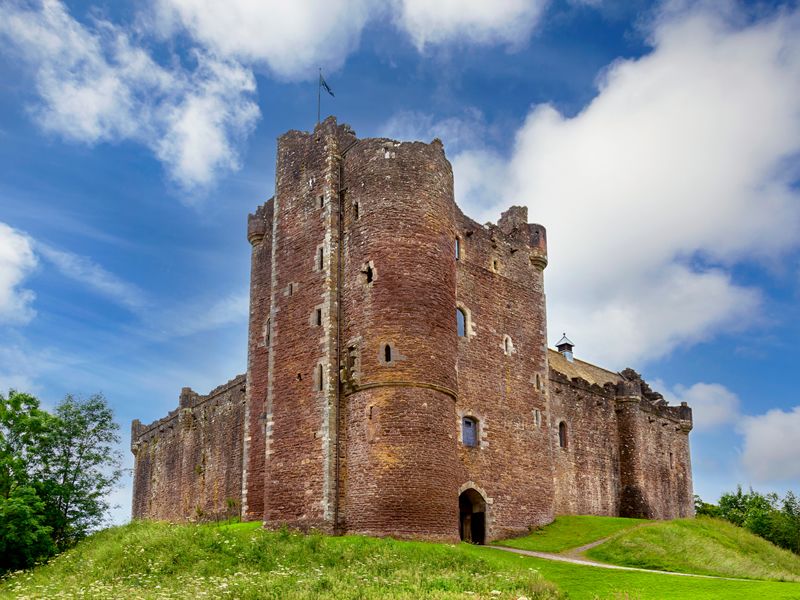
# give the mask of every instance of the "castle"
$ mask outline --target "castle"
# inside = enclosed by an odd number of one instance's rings
[[[310,132],[289,131],[278,139],[275,195],[248,217],[247,236],[252,248],[247,372],[203,396],[183,387],[178,408],[152,424],[132,423],[132,450],[135,456],[133,518],[176,520],[234,516],[304,529],[478,543],[521,534],[562,514],[620,515],[664,519],[694,514],[688,434],[693,424],[689,406],[670,406],[633,371],[612,372],[576,359],[566,336],[554,351],[547,347],[544,281],[547,253],[545,227],[528,223],[526,208],[512,207],[494,224],[481,225],[463,214],[454,202],[452,171],[441,144],[358,138],[349,127],[330,117]]]

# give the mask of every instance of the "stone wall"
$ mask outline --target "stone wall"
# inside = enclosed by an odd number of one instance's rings
[[[487,503],[487,540],[525,533],[530,526],[548,523],[553,519],[553,477],[547,402],[544,383],[547,371],[545,302],[543,288],[543,270],[546,263],[546,247],[543,227],[527,224],[527,209],[513,208],[502,217],[498,225],[480,225],[458,212],[459,255],[456,261],[452,244],[450,250],[458,269],[457,307],[466,314],[466,334],[457,341],[459,395],[453,428],[460,437],[462,416],[476,419],[480,439],[477,447],[468,447],[459,440],[460,478],[462,488],[471,487],[479,491]]]
[[[133,517],[172,521],[216,519],[239,515],[242,484],[242,441],[244,424],[245,376],[241,375],[203,397],[186,387],[182,391],[178,408],[166,417],[149,425],[143,425],[136,419],[132,425],[132,451],[135,457],[133,507]]]

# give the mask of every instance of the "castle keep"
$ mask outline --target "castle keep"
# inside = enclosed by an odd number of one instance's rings
[[[358,139],[350,128],[329,118],[310,133],[291,131],[278,138],[275,195],[248,217],[247,238],[252,246],[248,371],[203,397],[184,387],[177,410],[149,425],[132,422],[132,449],[135,456],[133,517],[176,520],[232,516],[330,532],[482,542],[524,533],[565,513],[671,518],[692,515],[693,503],[688,435],[693,423],[689,406],[670,406],[632,370],[609,371],[573,358],[571,341],[563,337],[557,350],[548,350],[544,282],[547,253],[545,228],[527,222],[527,208],[511,207],[496,224],[480,225],[462,213],[454,202],[452,170],[440,141],[403,143],[385,139]]]

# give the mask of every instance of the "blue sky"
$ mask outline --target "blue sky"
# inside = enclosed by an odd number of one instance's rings
[[[405,139],[442,138],[454,167],[457,201],[474,218],[493,221],[511,204],[529,205],[530,218],[549,228],[550,264],[546,272],[550,344],[565,330],[576,344],[576,356],[616,369],[634,366],[673,402],[690,401],[697,426],[691,436],[696,491],[709,501],[739,483],[763,490],[800,490],[800,405],[794,381],[798,362],[800,270],[800,13],[796,3],[545,1],[310,0],[296,3],[188,0],[150,0],[138,3],[10,1],[0,4],[0,375],[0,388],[32,391],[49,407],[66,394],[105,393],[123,427],[126,461],[129,420],[153,421],[175,407],[182,385],[204,393],[245,369],[249,248],[245,238],[246,214],[273,194],[275,138],[287,129],[311,129],[316,117],[316,73],[320,65],[337,97],[323,97],[323,110],[350,124],[360,136],[385,135]],[[130,481],[114,496],[116,521],[129,517]]]

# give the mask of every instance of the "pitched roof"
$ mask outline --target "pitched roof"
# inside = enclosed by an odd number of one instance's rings
[[[550,367],[571,379],[575,378],[579,378],[583,379],[591,384],[596,384],[602,386],[607,383],[611,383],[615,384],[623,380],[623,377],[618,373],[604,369],[581,360],[575,359],[571,362],[566,359],[560,352],[552,349],[548,349],[548,358]]]
[[[562,345],[567,345],[572,346],[576,345],[573,343],[567,338],[565,333],[564,333],[561,339],[556,343],[556,347],[560,347]]]

